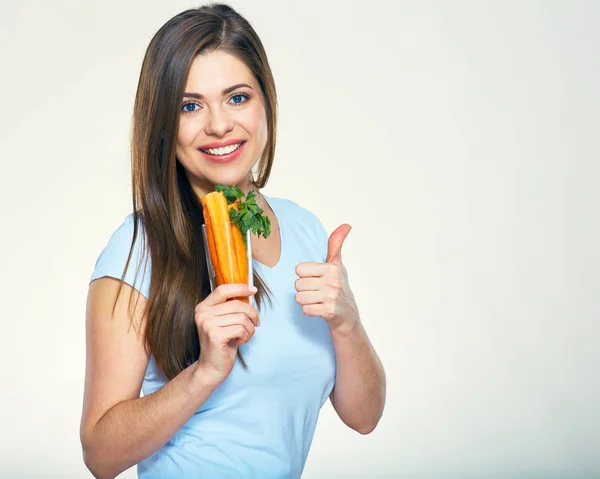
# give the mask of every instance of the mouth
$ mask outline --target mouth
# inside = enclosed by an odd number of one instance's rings
[[[232,162],[239,157],[244,148],[246,141],[241,141],[239,142],[214,148],[199,148],[198,150],[204,158],[211,162],[221,164]]]
[[[199,150],[203,153],[213,156],[218,156],[216,157],[228,155],[234,152],[240,148],[245,142],[240,142],[223,147],[215,148],[200,148]]]

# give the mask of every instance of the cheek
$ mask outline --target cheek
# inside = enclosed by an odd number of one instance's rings
[[[177,138],[178,148],[185,148],[192,145],[194,139],[196,135],[196,129],[193,122],[184,120],[179,122],[179,129]]]
[[[264,147],[266,144],[268,134],[268,130],[266,118],[262,117],[264,118],[261,121],[260,126],[258,132],[258,137],[261,145]]]
[[[197,125],[194,125],[194,122],[187,119],[185,119],[179,123],[176,147],[176,155],[183,166],[187,169],[190,167],[193,155],[190,149],[194,146],[194,141],[197,135]]]
[[[255,138],[257,143],[261,149],[266,145],[267,138],[268,134],[266,115],[264,109],[257,109],[253,114],[251,119],[252,125],[252,133]]]

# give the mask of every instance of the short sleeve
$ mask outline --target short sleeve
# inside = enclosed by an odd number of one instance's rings
[[[121,225],[115,230],[97,259],[90,281],[107,276],[120,279],[123,273],[129,254],[133,237],[134,224],[133,214],[129,214]],[[150,286],[150,257],[146,258],[144,254],[144,230],[140,222],[132,255],[124,281],[141,293],[144,297],[148,298]]]

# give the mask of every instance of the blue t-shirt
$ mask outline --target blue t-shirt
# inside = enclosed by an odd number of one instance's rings
[[[335,378],[335,356],[328,326],[322,318],[305,316],[295,300],[296,264],[303,262],[324,262],[327,254],[327,235],[321,223],[313,213],[289,200],[266,197],[279,222],[282,249],[278,264],[270,268],[254,260],[253,265],[272,292],[273,306],[266,301],[260,312],[261,324],[250,341],[240,347],[249,368],[246,372],[237,360],[231,373],[174,436],[158,451],[138,464],[138,476],[145,479],[226,478],[288,479],[300,477],[305,464],[320,410],[333,389]],[[133,231],[133,215],[129,214],[112,236],[97,261],[91,280],[105,276],[121,277],[131,243]],[[135,272],[143,245],[141,228],[125,281],[147,297],[149,292],[151,260],[147,264],[145,277],[143,263],[136,279]],[[142,386],[144,395],[150,395],[167,382],[151,355]]]

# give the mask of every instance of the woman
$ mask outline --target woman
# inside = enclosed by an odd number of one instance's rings
[[[111,478],[135,464],[142,478],[298,478],[303,470],[320,408],[328,396],[342,421],[363,435],[373,430],[382,414],[386,385],[382,366],[364,331],[341,259],[341,246],[351,227],[343,225],[328,238],[316,215],[289,200],[269,198],[259,192],[269,178],[274,155],[276,124],[276,95],[273,77],[261,42],[248,22],[227,5],[211,5],[183,12],[166,23],[152,39],[143,62],[135,104],[132,137],[133,212],[114,233],[96,262],[89,289],[87,313],[87,362],[81,438],[85,463],[97,478]],[[246,193],[255,190],[259,206],[271,222],[272,235],[252,238],[253,261],[258,289],[242,284],[222,285],[210,292],[201,228],[204,221],[200,199],[218,184],[236,185]],[[257,308],[236,298],[255,295]],[[247,368],[237,360],[238,348]]]

